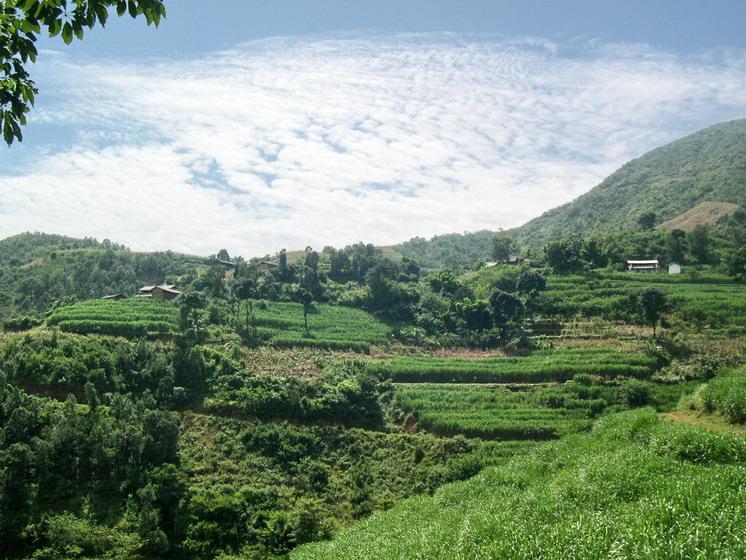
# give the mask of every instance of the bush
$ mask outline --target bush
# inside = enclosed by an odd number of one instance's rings
[[[42,322],[41,320],[30,316],[23,316],[21,317],[16,317],[8,319],[2,322],[3,330],[12,332],[23,331],[39,326]]]

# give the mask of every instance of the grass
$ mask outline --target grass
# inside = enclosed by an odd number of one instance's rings
[[[304,545],[291,553],[292,560],[321,559],[327,560],[395,558],[401,560],[428,558],[451,560],[471,558],[551,559],[560,558],[649,558],[653,559],[740,558],[746,556],[743,528],[746,511],[742,488],[746,487],[746,439],[662,421],[649,409],[606,416],[598,421],[591,434],[576,434],[542,446],[537,451],[489,469],[466,481],[447,485],[432,495],[407,499],[386,512],[379,513],[343,531],[332,541]]]
[[[733,424],[746,424],[746,366],[727,371],[717,376],[698,389],[690,402],[696,408],[707,413],[716,413],[720,414]]]
[[[657,365],[657,359],[653,356],[641,353],[626,353],[600,348],[567,348],[569,349],[536,351],[525,357],[501,357],[481,359],[444,358],[432,357],[400,357],[384,360],[371,360],[366,366],[368,371],[391,379],[396,382],[475,383],[530,383],[568,380],[578,374],[591,374],[609,377],[624,376],[642,378],[647,377]]]
[[[177,330],[178,310],[173,303],[133,298],[117,301],[97,299],[85,301],[60,308],[54,311],[47,321],[48,325],[55,325],[64,331],[86,334],[101,334],[123,336],[141,336],[167,334]]]
[[[254,316],[253,323],[259,336],[274,346],[283,348],[292,347],[305,347],[338,350],[351,350],[361,352],[369,351],[371,345],[384,344],[390,339],[390,329],[367,312],[346,307],[323,304],[315,304],[308,316],[308,332],[305,328],[302,305],[297,303],[277,302],[256,302],[254,306]]]

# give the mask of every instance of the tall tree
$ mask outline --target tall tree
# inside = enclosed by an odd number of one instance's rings
[[[304,327],[307,334],[308,332],[308,314],[312,307],[313,301],[313,297],[311,293],[307,290],[303,290],[300,295],[301,302],[303,307]]]
[[[648,212],[639,216],[637,222],[641,229],[645,231],[652,230],[655,226],[657,219],[657,215],[653,212]]]
[[[35,43],[42,32],[47,32],[50,37],[60,36],[65,43],[70,44],[74,38],[83,39],[85,28],[92,29],[98,24],[105,26],[112,8],[119,17],[127,13],[134,18],[143,15],[148,25],[153,24],[157,26],[166,13],[163,0],[3,0],[0,4],[0,127],[5,141],[9,146],[15,139],[22,141],[21,126],[26,125],[26,115],[34,104],[38,90],[26,68],[29,62],[35,62],[38,54]]]
[[[701,224],[694,227],[687,235],[687,239],[690,251],[698,263],[708,263],[710,252],[710,244],[709,233],[707,227]]]
[[[514,248],[515,242],[512,237],[502,232],[494,235],[492,242],[492,257],[497,262],[506,262],[510,259],[511,253]]]
[[[731,254],[727,262],[729,274],[733,277],[741,280],[742,281],[746,281],[746,247],[742,246]]]
[[[656,328],[663,315],[668,309],[669,305],[665,293],[656,288],[647,288],[639,296],[638,300],[640,313],[644,324],[651,326],[653,330],[653,336],[656,336]]]

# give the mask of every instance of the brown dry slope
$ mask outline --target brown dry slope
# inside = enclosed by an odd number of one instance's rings
[[[730,215],[740,207],[736,204],[721,202],[703,202],[693,208],[674,218],[660,224],[657,228],[669,230],[677,229],[689,231],[698,225],[707,225],[715,222],[721,218]]]

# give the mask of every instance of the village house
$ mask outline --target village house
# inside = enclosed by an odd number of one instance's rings
[[[657,259],[650,260],[626,260],[627,266],[629,271],[634,272],[657,272],[660,267],[660,263]]]
[[[257,267],[261,270],[267,271],[276,269],[278,265],[272,262],[268,261],[262,261],[257,264]]]
[[[146,298],[150,298],[162,300],[169,300],[175,298],[182,293],[178,290],[177,290],[175,285],[169,284],[163,284],[165,285],[147,286],[141,287],[138,291],[137,297]]]

